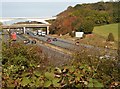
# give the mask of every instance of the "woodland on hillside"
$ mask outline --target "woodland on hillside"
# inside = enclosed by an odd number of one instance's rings
[[[74,7],[70,6],[64,11],[57,15],[57,18],[54,22],[53,20],[50,31],[51,34],[64,34],[62,35],[69,33],[71,33],[73,31],[82,31],[87,34],[92,33],[94,26],[105,25],[103,24],[119,23],[120,21],[119,17],[118,15],[120,14],[119,7],[120,2],[97,2],[99,3],[83,4],[78,4],[75,6]]]

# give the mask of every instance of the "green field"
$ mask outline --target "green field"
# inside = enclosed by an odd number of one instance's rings
[[[116,24],[112,24],[100,26],[96,26],[93,31],[94,33],[102,36],[106,38],[107,38],[107,37],[109,33],[113,33],[115,40],[118,41],[118,23]],[[120,26],[120,23],[119,24]]]

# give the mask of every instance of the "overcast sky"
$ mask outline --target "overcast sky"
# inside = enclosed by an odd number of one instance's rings
[[[50,17],[54,16],[58,14],[66,9],[67,9],[68,6],[75,6],[76,4],[87,3],[92,3],[102,1],[100,0],[1,0],[0,5],[1,10],[0,8],[0,10],[1,14],[0,12],[0,17]],[[103,1],[107,1],[109,0],[105,0]]]
[[[110,1],[108,0],[0,0],[3,2],[80,2],[85,3],[92,2],[105,1]]]

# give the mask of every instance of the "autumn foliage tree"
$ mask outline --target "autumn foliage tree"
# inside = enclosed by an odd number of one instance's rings
[[[118,13],[119,15],[118,6],[118,5],[120,2],[97,2],[99,3],[85,4],[77,4],[76,6],[72,7],[71,6],[67,8],[68,9],[64,11],[57,15],[57,19],[53,22],[50,28],[50,33],[57,34],[62,34],[71,33],[73,31],[81,31],[81,28],[83,28],[82,31],[88,34],[88,33],[92,33],[93,27],[95,26],[107,24],[119,22]]]
[[[94,26],[93,22],[91,21],[84,21],[79,28],[78,31],[84,32],[86,34],[91,34],[93,30]]]
[[[73,28],[72,24],[74,21],[75,19],[76,21],[76,17],[74,16],[69,16],[67,17],[58,19],[54,22],[50,28],[52,29],[50,29],[51,33],[64,34],[62,35],[69,33],[74,30],[74,26]]]

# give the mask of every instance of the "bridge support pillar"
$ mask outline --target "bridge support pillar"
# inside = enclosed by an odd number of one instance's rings
[[[47,26],[47,34],[49,34],[49,26]]]
[[[23,33],[25,34],[26,29],[27,28],[23,27]]]

